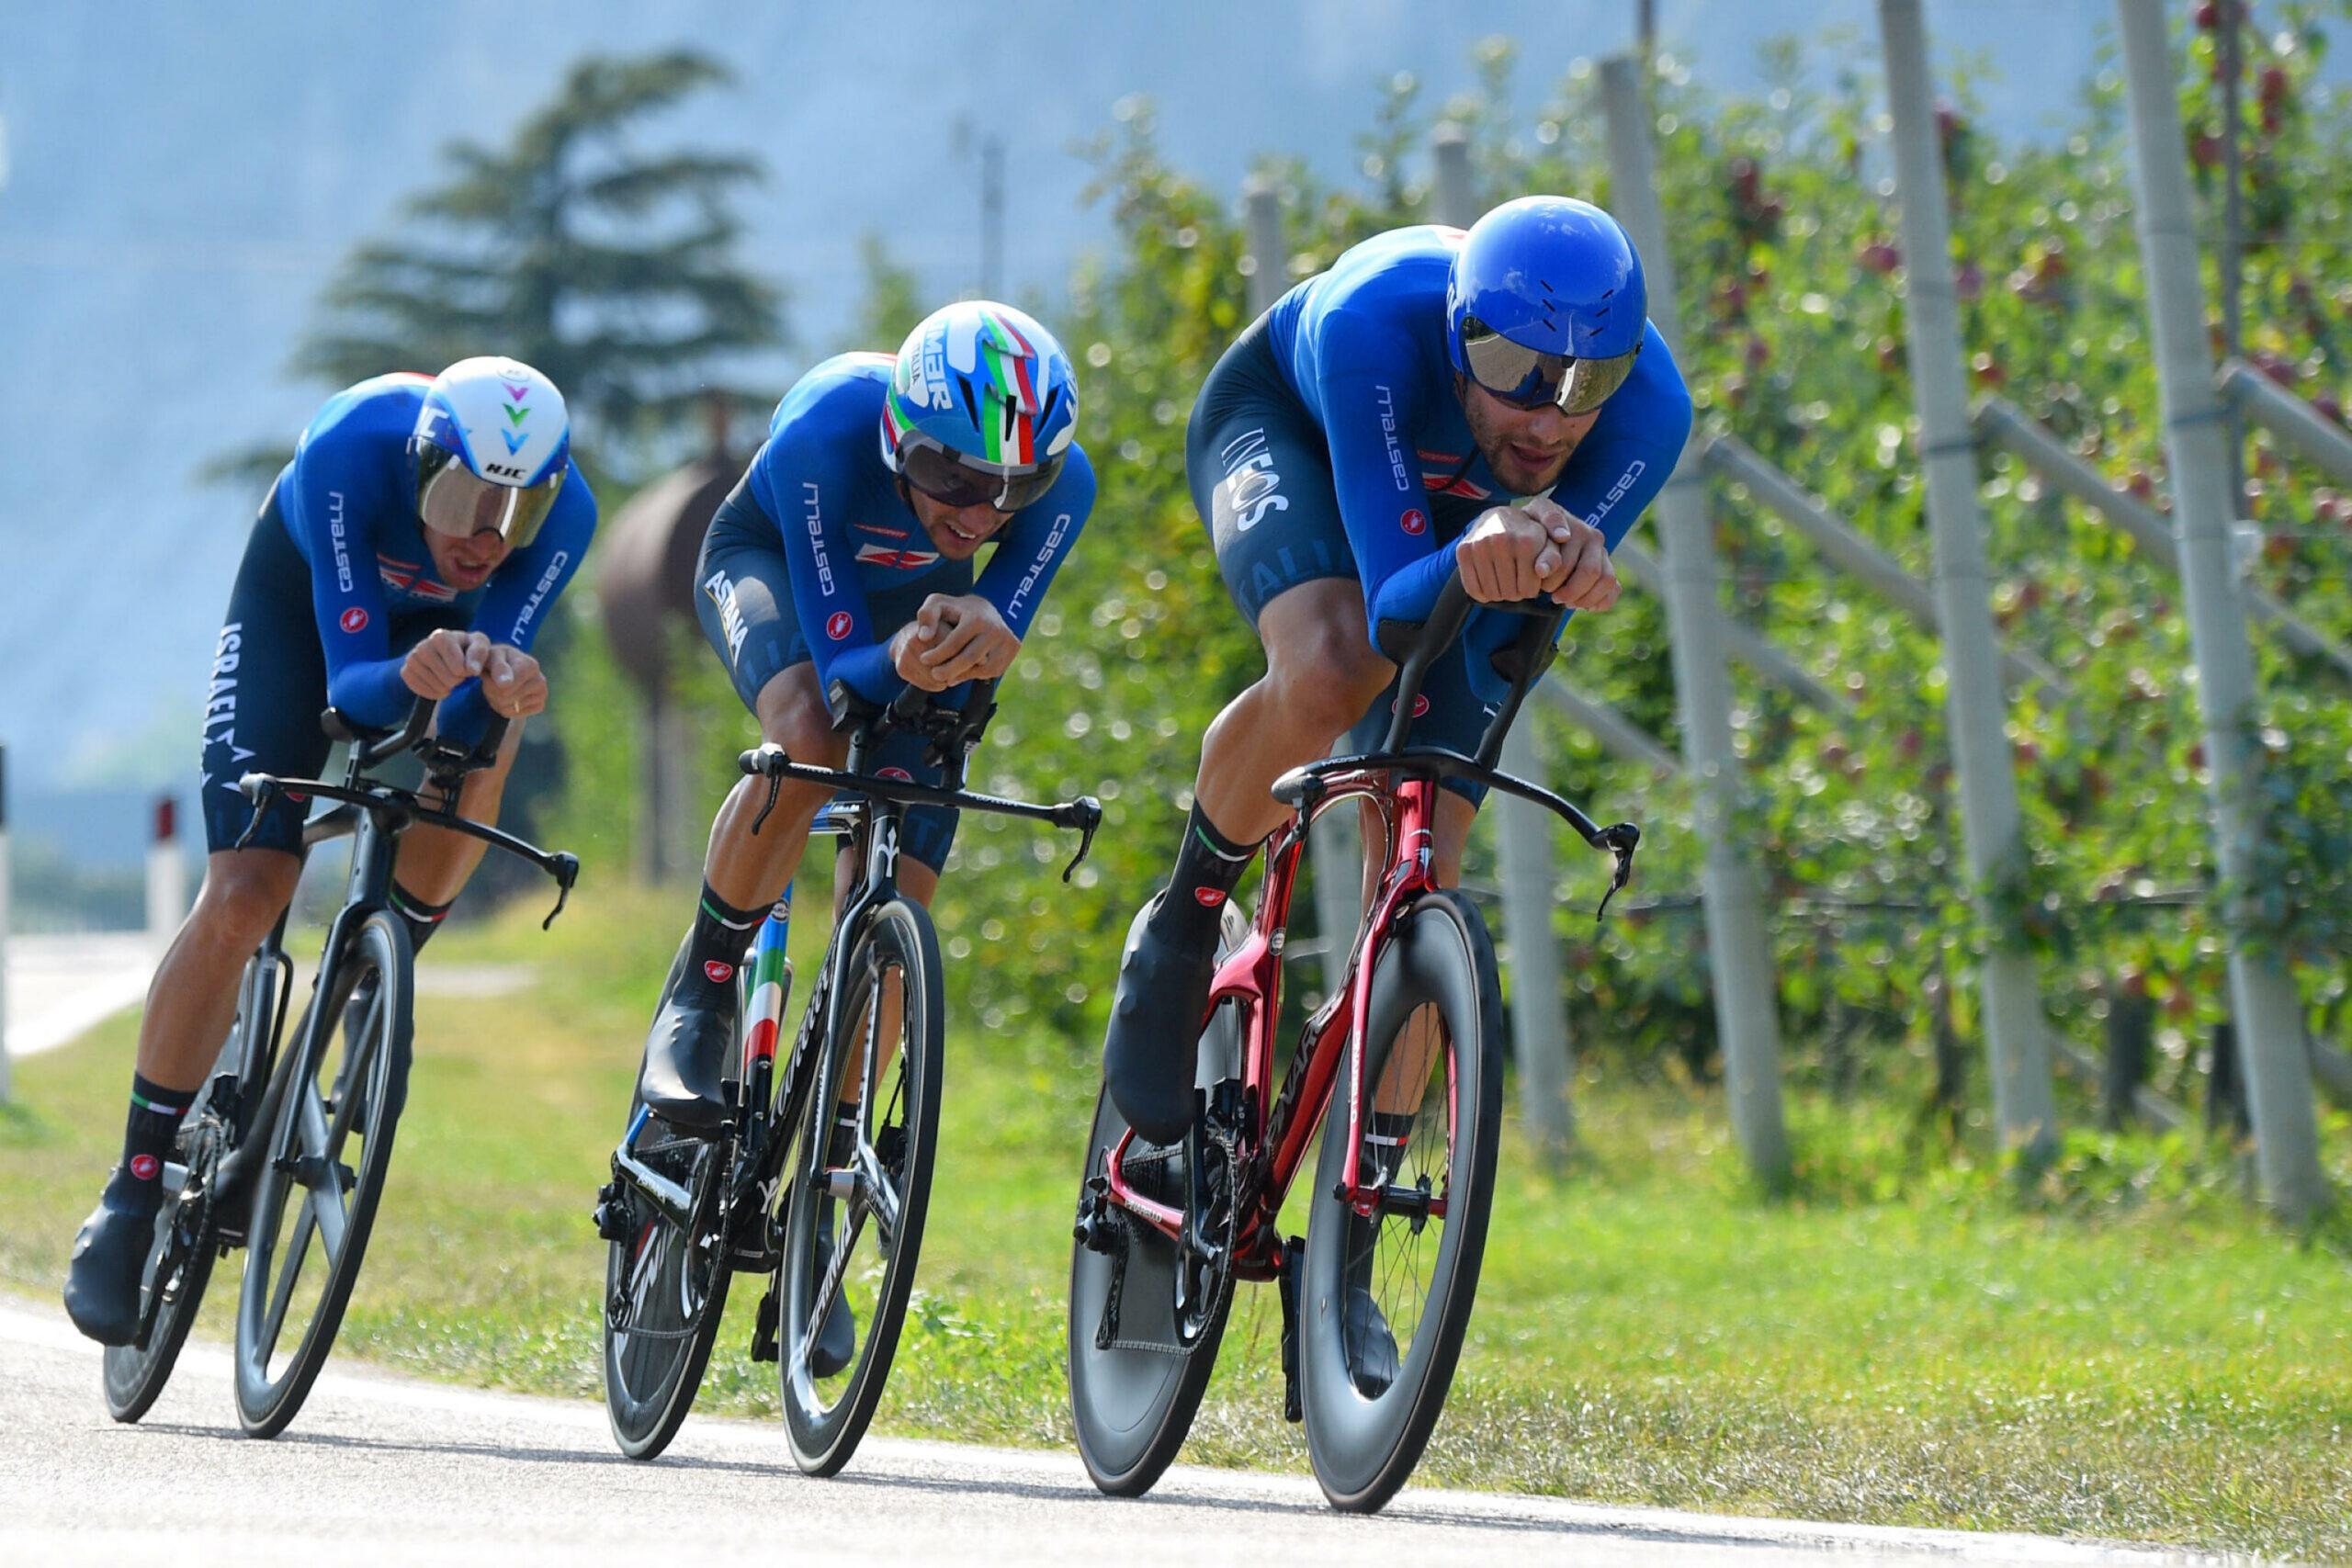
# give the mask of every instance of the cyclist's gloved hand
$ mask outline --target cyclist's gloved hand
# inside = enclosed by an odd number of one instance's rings
[[[408,652],[401,667],[401,682],[416,695],[438,701],[448,696],[459,684],[482,674],[492,648],[489,638],[480,632],[444,629],[433,631]]]

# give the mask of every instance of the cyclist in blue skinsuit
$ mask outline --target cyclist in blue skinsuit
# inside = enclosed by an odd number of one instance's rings
[[[596,522],[595,498],[570,462],[568,417],[560,394],[542,374],[514,360],[487,357],[460,361],[435,378],[399,373],[362,381],[330,399],[302,434],[295,457],[274,483],[246,545],[216,653],[203,729],[202,804],[209,857],[198,898],[154,975],[142,1017],[123,1157],[77,1239],[64,1294],[68,1312],[83,1332],[107,1344],[129,1343],[136,1327],[140,1277],[162,1197],[160,1176],[185,1112],[231,1025],[239,973],[290,899],[300,871],[301,804],[280,799],[240,850],[252,812],[236,782],[246,772],[314,777],[330,750],[319,716],[330,704],[364,727],[396,726],[417,696],[438,699],[437,729],[453,739],[478,737],[492,711],[516,721],[545,707],[547,683],[529,648],[585,552]],[[401,840],[393,897],[414,946],[422,947],[486,848],[463,835],[419,828]],[[513,723],[495,766],[469,777],[458,802],[465,815],[492,821],[521,732]]]
[[[897,355],[845,354],[812,368],[778,405],[768,439],[710,525],[696,573],[696,606],[705,632],[766,739],[803,762],[841,766],[856,703],[885,705],[910,684],[933,693],[1003,674],[1092,506],[1095,477],[1073,434],[1078,400],[1072,366],[1054,337],[1023,312],[986,301],[945,307],[918,326]],[[715,1129],[727,1112],[721,1085],[733,1018],[733,976],[770,906],[786,895],[827,791],[786,778],[758,834],[751,827],[768,795],[764,781],[743,780],[717,815],[682,976],[650,1030],[640,1087],[646,1103],[668,1122],[693,1132]],[[927,906],[955,831],[954,811],[922,807],[907,815],[899,886]],[[929,783],[920,741],[896,736],[875,762]],[[991,541],[996,550],[975,580],[974,557]]]
[[[1192,1121],[1194,1027],[1204,1005],[1222,906],[1261,842],[1288,814],[1270,792],[1282,773],[1318,758],[1361,720],[1363,749],[1377,745],[1395,668],[1376,644],[1380,624],[1422,622],[1455,569],[1474,601],[1497,604],[1547,594],[1572,609],[1606,610],[1619,594],[1608,553],[1663,487],[1689,435],[1692,406],[1672,358],[1647,321],[1640,261],[1614,220],[1581,200],[1533,196],[1498,207],[1469,231],[1411,227],[1367,240],[1286,294],[1226,353],[1204,383],[1188,430],[1188,475],[1228,590],[1267,649],[1268,671],[1212,722],[1171,880],[1137,926],[1125,958],[1105,1046],[1105,1082],[1119,1111],[1145,1139],[1178,1144]],[[1505,687],[1487,657],[1517,631],[1512,616],[1480,612],[1429,676],[1414,740],[1470,752]],[[1449,780],[1438,818],[1437,874],[1453,884],[1479,791]],[[1374,1136],[1395,1141],[1410,1120],[1376,1100]],[[1360,1289],[1347,1310],[1378,1312]]]

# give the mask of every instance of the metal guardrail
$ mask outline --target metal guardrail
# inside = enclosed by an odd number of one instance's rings
[[[2217,386],[2222,394],[2241,414],[2259,423],[2341,482],[2352,485],[2352,436],[2306,401],[2278,386],[2244,360],[2231,359],[2218,372]]]

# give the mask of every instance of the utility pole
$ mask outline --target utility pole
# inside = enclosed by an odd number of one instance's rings
[[[6,819],[6,747],[0,744],[0,1104],[8,1103],[12,1097],[11,1069],[6,1037],[7,999],[7,968],[11,916],[9,878],[10,862]]]
[[[2161,0],[2116,0],[2126,73],[2137,195],[2136,224],[2149,299],[2174,498],[2180,577],[2188,604],[2219,863],[2225,890],[2232,1001],[2263,1188],[2269,1204],[2288,1224],[2305,1224],[2327,1205],[2331,1191],[2319,1160],[2312,1083],[2295,986],[2278,958],[2248,940],[2256,845],[2267,824],[2256,780],[2255,671],[2231,554],[2232,503],[2222,410],[2206,336],[2207,318],[2183,148],[2176,78]]]
[[[1488,805],[1495,818],[1498,870],[1503,890],[1504,929],[1510,956],[1510,1010],[1523,1123],[1542,1163],[1557,1167],[1573,1147],[1573,1046],[1567,1029],[1557,939],[1552,926],[1557,886],[1550,814],[1539,806],[1498,792]],[[1435,173],[1430,215],[1440,223],[1467,229],[1482,215],[1470,164],[1467,134],[1459,125],[1442,123],[1431,134]],[[1505,773],[1539,782],[1543,776],[1530,716],[1523,713],[1507,735],[1500,760]]]
[[[1700,462],[1688,451],[1654,506],[1666,577],[1669,646],[1695,823],[1702,852],[1702,905],[1713,974],[1713,992],[1733,1125],[1751,1168],[1770,1187],[1785,1183],[1789,1165],[1780,1074],[1781,1046],[1771,949],[1758,880],[1735,833],[1739,773],[1730,718],[1730,680],[1721,631],[1721,572],[1704,505]],[[1681,342],[1675,272],[1656,185],[1650,125],[1637,62],[1623,56],[1603,62],[1601,78],[1615,216],[1625,229],[1644,264],[1651,319],[1671,348]]]
[[[1910,367],[1935,562],[1935,596],[1947,670],[1947,717],[1959,779],[1964,856],[1979,916],[1991,925],[1991,884],[2020,866],[2024,852],[1990,588],[1973,434],[1969,418],[1957,291],[1951,261],[1946,197],[1919,0],[1880,0],[1907,278],[1905,305]],[[1996,930],[1978,969],[1998,1141],[2037,1165],[2053,1150],[2057,1133],[2048,1036],[2031,958],[2007,945],[2013,933]]]

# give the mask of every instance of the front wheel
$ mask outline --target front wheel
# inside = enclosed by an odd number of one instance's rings
[[[1459,892],[1432,891],[1406,908],[1375,964],[1363,1047],[1364,1103],[1358,1109],[1359,1182],[1380,1192],[1370,1214],[1340,1199],[1354,1086],[1342,1078],[1326,1111],[1301,1277],[1301,1401],[1310,1456],[1317,1480],[1334,1506],[1366,1513],[1379,1509],[1407,1480],[1421,1454],[1446,1399],[1476,1290],[1490,1206],[1500,1117],[1502,1021],[1492,944],[1477,911]]]
[[[289,1077],[274,1124],[265,1129],[267,1159],[256,1171],[235,1343],[235,1396],[242,1425],[254,1437],[275,1437],[298,1413],[334,1342],[361,1264],[385,1182],[411,1065],[413,953],[405,928],[388,911],[367,916],[322,981],[311,1022],[279,1065]]]
[[[1073,1422],[1083,1463],[1098,1487],[1108,1495],[1133,1497],[1147,1493],[1177,1456],[1193,1422],[1216,1361],[1232,1297],[1229,1273],[1212,1282],[1212,1293],[1179,1317],[1176,1283],[1183,1260],[1174,1241],[1145,1222],[1113,1205],[1097,1208],[1098,1224],[1081,1224],[1072,1254],[1069,1281],[1067,1361]],[[1138,1192],[1181,1210],[1187,1204],[1188,1182],[1182,1150],[1138,1143],[1130,1145],[1122,1170]],[[1204,1088],[1241,1073],[1244,1018],[1238,1003],[1218,1006],[1199,1039],[1195,1086]],[[1097,1187],[1128,1127],[1105,1089],[1099,1094],[1086,1156],[1080,1215],[1096,1207]],[[1227,900],[1217,957],[1221,960],[1248,935],[1249,923]],[[1131,944],[1145,913],[1139,911],[1128,932]]]
[[[782,1404],[795,1461],[808,1474],[833,1475],[850,1460],[876,1409],[895,1353],[921,1250],[936,1142],[944,1053],[943,971],[933,924],[922,906],[897,897],[873,910],[842,963],[831,1000],[831,1023],[806,1103],[805,1119],[784,1202],[784,1245],[776,1281]]]

